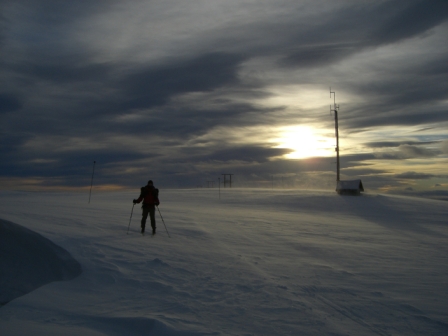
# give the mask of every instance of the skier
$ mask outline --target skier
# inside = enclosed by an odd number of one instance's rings
[[[133,202],[135,204],[140,203],[143,199],[142,209],[141,232],[143,235],[145,231],[146,220],[149,213],[151,223],[152,231],[153,236],[156,232],[155,210],[155,206],[158,206],[160,203],[158,197],[159,190],[153,186],[153,180],[149,180],[146,186],[142,187],[140,195],[138,199],[134,199]]]

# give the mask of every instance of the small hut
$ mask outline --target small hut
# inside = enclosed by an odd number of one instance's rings
[[[336,190],[338,194],[351,195],[360,195],[360,192],[363,192],[364,190],[362,182],[360,179],[356,179],[358,180],[351,180],[337,181],[337,185]]]

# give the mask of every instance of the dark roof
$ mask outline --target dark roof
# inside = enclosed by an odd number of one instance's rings
[[[343,190],[352,191],[364,191],[364,189],[362,183],[360,179],[356,179],[358,180],[352,180],[338,181],[336,191],[345,191]]]

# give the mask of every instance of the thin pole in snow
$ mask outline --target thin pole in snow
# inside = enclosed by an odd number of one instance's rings
[[[130,218],[128,227],[127,234],[128,234],[132,218],[133,211],[135,204],[135,202],[132,207]]]
[[[161,218],[164,225],[169,238],[171,238],[171,237],[168,231],[165,223],[159,208],[156,204],[156,206],[157,208]]]
[[[89,202],[88,202],[90,205],[91,194],[93,185],[93,181],[95,166],[96,161],[94,161],[93,166],[93,168],[91,180],[91,186],[89,196]]]
[[[220,178],[218,178],[218,183],[219,195],[219,199],[221,199],[220,196],[220,187],[221,183],[220,182]]]

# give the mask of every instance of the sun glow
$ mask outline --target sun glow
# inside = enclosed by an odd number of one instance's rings
[[[329,138],[319,134],[313,128],[305,126],[290,126],[281,128],[281,136],[273,140],[278,144],[275,148],[288,148],[294,151],[285,155],[286,158],[291,159],[300,159],[312,157],[327,157],[334,154],[335,141],[334,138]]]

